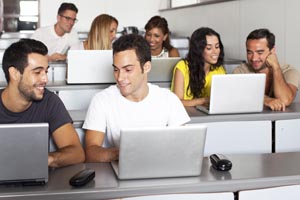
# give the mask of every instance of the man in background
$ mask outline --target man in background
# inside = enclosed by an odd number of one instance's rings
[[[266,81],[265,92],[264,105],[268,107],[273,110],[280,111],[284,111],[286,106],[288,106],[293,102],[298,90],[299,83],[300,77],[299,73],[296,69],[289,65],[284,65],[280,66],[276,53],[275,48],[275,38],[274,34],[267,29],[258,29],[251,32],[248,36],[246,41],[247,57],[248,63],[243,64],[234,69],[233,73],[266,73]]]
[[[66,54],[71,45],[79,42],[78,35],[73,29],[74,24],[78,21],[76,18],[78,11],[77,7],[72,3],[62,3],[58,9],[57,18],[57,23],[53,26],[49,26],[40,28],[35,31],[31,38],[42,42],[46,45],[48,49],[49,61],[55,61],[66,60]]]

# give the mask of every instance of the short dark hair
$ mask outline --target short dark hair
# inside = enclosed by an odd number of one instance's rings
[[[71,10],[77,13],[78,13],[78,8],[74,5],[76,4],[70,3],[62,3],[59,8],[58,11],[58,15],[64,14],[63,13],[67,10]]]
[[[146,62],[151,61],[151,54],[150,47],[148,43],[145,38],[144,39],[141,35],[133,34],[127,34],[129,35],[124,35],[122,36],[113,43],[113,55],[114,55],[119,52],[127,50],[135,50],[136,55],[139,60],[142,70],[143,72],[143,66]]]
[[[48,52],[46,45],[39,41],[32,39],[25,38],[18,41],[12,44],[6,49],[4,53],[2,63],[2,67],[8,84],[10,80],[9,77],[9,73],[8,69],[11,67],[15,67],[22,75],[23,73],[25,68],[28,64],[28,55],[31,53],[37,53],[46,56]]]
[[[263,28],[261,29],[257,29],[253,31],[248,35],[246,43],[249,40],[254,40],[266,38],[268,43],[268,47],[271,51],[275,45],[275,35],[268,30],[268,29]]]

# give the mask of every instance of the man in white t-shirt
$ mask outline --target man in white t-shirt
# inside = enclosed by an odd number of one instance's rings
[[[66,60],[66,54],[71,45],[79,42],[77,32],[72,29],[77,20],[76,18],[78,11],[77,7],[72,3],[62,3],[58,9],[57,20],[56,24],[51,26],[44,27],[37,29],[31,38],[38,40],[42,42],[46,45],[48,49],[49,61],[53,61]]]
[[[151,55],[150,48],[146,40],[141,36],[132,34],[122,36],[113,43],[113,62],[114,74],[117,84],[111,86],[95,95],[90,104],[83,127],[86,131],[85,139],[86,151],[86,162],[109,162],[114,160],[118,160],[119,152],[120,130],[123,128],[138,127],[161,126],[179,126],[187,123],[190,119],[181,102],[176,95],[166,88],[161,88],[155,85],[148,83],[147,76],[151,69]],[[104,145],[104,140],[107,143]]]

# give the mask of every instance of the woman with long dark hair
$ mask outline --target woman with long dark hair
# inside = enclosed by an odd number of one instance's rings
[[[224,54],[224,49],[221,40],[220,36],[217,32],[210,28],[202,27],[193,32],[190,41],[188,54],[187,54],[186,58],[178,62],[174,69],[172,82],[171,89],[181,100],[184,106],[190,106],[203,105],[208,103],[210,94],[212,76],[216,74],[225,74],[226,72],[223,66]]]

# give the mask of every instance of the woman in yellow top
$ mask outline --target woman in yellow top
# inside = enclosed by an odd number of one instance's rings
[[[210,94],[212,76],[216,74],[225,74],[226,72],[223,66],[224,54],[224,50],[223,45],[221,41],[220,35],[215,31],[210,28],[204,27],[198,29],[194,31],[191,37],[189,46],[189,50],[186,58],[178,62],[174,69],[172,82],[171,89],[181,100],[184,106],[190,106],[203,105],[208,103]]]

